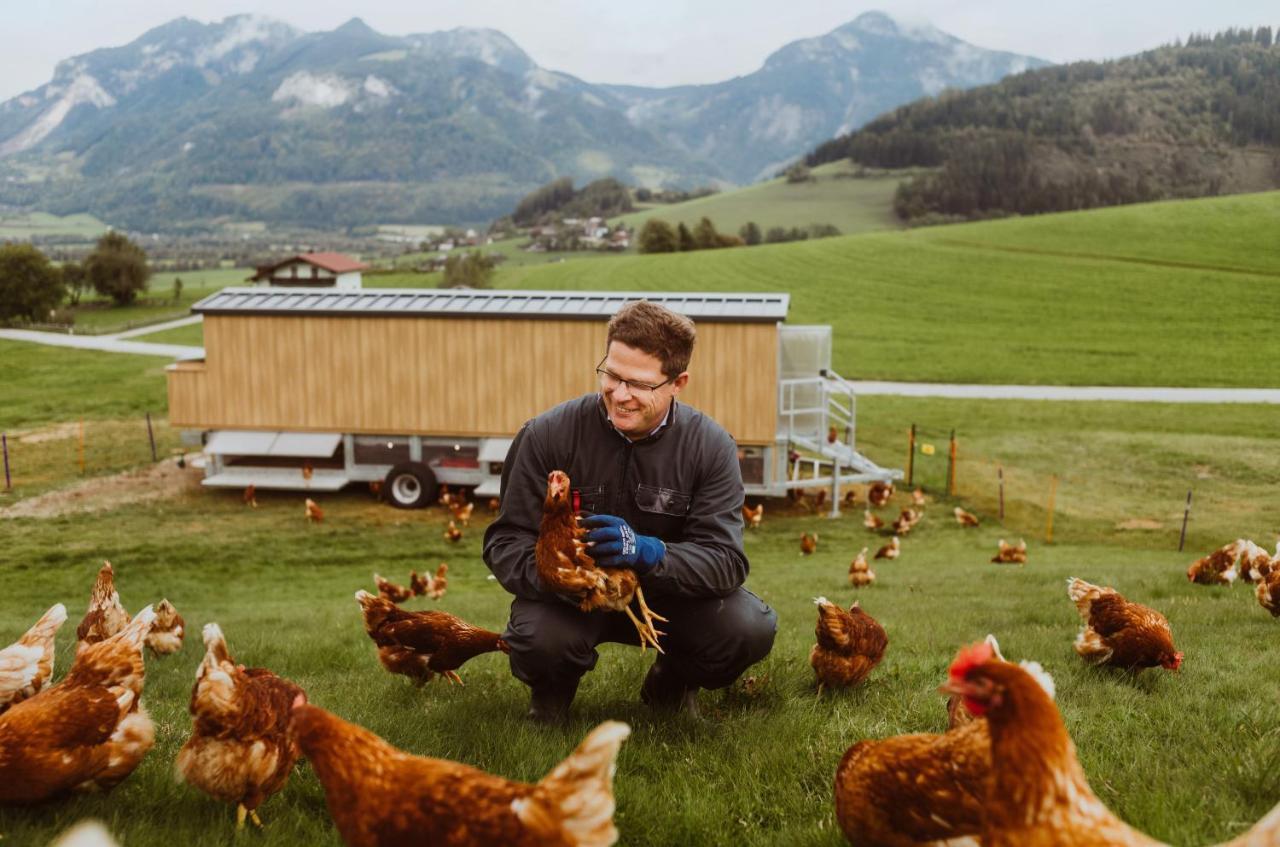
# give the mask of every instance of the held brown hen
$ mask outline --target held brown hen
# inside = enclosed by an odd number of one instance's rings
[[[27,805],[76,790],[109,790],[132,773],[154,742],[154,726],[140,700],[144,684],[143,644],[156,613],[148,605],[118,634],[91,644],[82,644],[66,677],[0,715],[0,804]]]
[[[825,686],[846,687],[855,685],[863,681],[882,659],[888,644],[887,636],[882,626],[861,608],[856,600],[847,611],[819,596],[814,601],[818,608],[818,621],[815,629],[816,643],[810,653],[810,663],[817,677],[819,697]]]
[[[663,633],[657,630],[655,621],[667,622],[665,618],[655,613],[647,606],[637,575],[629,568],[599,568],[588,554],[582,539],[587,531],[579,525],[571,499],[570,477],[562,471],[554,469],[548,476],[548,483],[539,535],[535,548],[536,567],[540,579],[548,589],[577,600],[582,611],[604,610],[624,612],[636,627],[642,651],[649,644],[662,654],[658,639]],[[633,611],[629,605],[634,600],[639,611]]]
[[[612,779],[619,747],[630,731],[628,725],[610,720],[595,728],[567,758],[536,784],[519,783],[452,761],[415,756],[395,748],[376,735],[315,706],[301,703],[294,708],[294,725],[301,748],[324,788],[327,806],[342,839],[350,847],[403,847],[428,844],[449,847],[480,847],[487,844],[508,847],[607,847],[616,841]]]
[[[303,694],[301,687],[262,668],[246,668],[233,662],[222,632],[216,623],[205,624],[202,634],[207,651],[197,671],[189,706],[193,719],[192,733],[178,754],[176,767],[179,778],[223,803],[236,804],[236,829],[243,829],[246,815],[259,827],[263,826],[256,810],[265,800],[283,788],[300,754],[289,730],[294,699]]]
[[[90,644],[99,642],[122,631],[130,621],[130,617],[121,604],[114,583],[114,570],[109,560],[104,562],[98,573],[91,595],[90,603],[87,612],[77,628],[77,638],[80,644]]]
[[[1083,625],[1074,645],[1077,653],[1089,664],[1104,664],[1136,671],[1158,666],[1171,670],[1178,670],[1184,655],[1175,649],[1170,626],[1164,615],[1146,606],[1128,601],[1112,588],[1103,588],[1076,578],[1067,578],[1068,595],[1075,604]]]
[[[434,678],[437,673],[452,682],[463,684],[456,670],[473,657],[493,651],[509,652],[509,648],[497,633],[473,626],[453,615],[442,611],[413,611],[401,609],[390,601],[361,590],[354,594],[362,610],[366,632],[377,647],[380,661],[389,672],[409,676],[420,685]]]
[[[33,696],[41,690],[52,676],[54,665],[56,632],[65,621],[67,614],[65,606],[61,602],[48,609],[40,619],[13,644],[0,651],[0,715],[13,705]]]

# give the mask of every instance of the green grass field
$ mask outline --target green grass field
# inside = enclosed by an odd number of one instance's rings
[[[272,668],[304,685],[312,700],[414,752],[462,761],[512,778],[537,780],[602,719],[622,719],[635,729],[618,762],[618,823],[624,844],[836,845],[843,843],[832,813],[831,780],[841,753],[859,739],[943,728],[946,719],[937,688],[958,645],[995,631],[1008,657],[1039,659],[1056,678],[1059,702],[1096,793],[1128,821],[1177,845],[1200,844],[1238,832],[1280,800],[1279,687],[1268,648],[1278,626],[1245,590],[1189,586],[1182,572],[1193,558],[1241,534],[1271,548],[1280,532],[1273,487],[1280,474],[1280,434],[1273,407],[925,400],[866,396],[859,401],[858,446],[883,466],[903,466],[909,425],[939,450],[916,456],[915,477],[935,498],[897,562],[878,565],[878,584],[860,593],[862,603],[890,632],[887,658],[862,688],[815,698],[806,657],[813,640],[814,595],[850,603],[845,568],[859,548],[884,541],[860,527],[860,508],[836,521],[770,500],[762,529],[747,536],[752,588],[780,612],[780,631],[772,655],[749,672],[756,682],[702,695],[706,724],[655,719],[635,698],[650,657],[611,644],[582,686],[570,728],[540,729],[522,721],[527,695],[499,655],[482,656],[461,669],[467,687],[416,687],[380,670],[351,595],[377,571],[393,578],[448,560],[451,589],[439,606],[492,629],[503,626],[509,599],[487,575],[479,556],[484,513],[456,548],[442,540],[443,513],[392,511],[358,490],[322,497],[326,523],[308,527],[297,494],[259,492],[260,509],[244,509],[237,492],[185,491],[99,513],[0,520],[0,645],[9,643],[53,602],[66,602],[71,618],[59,637],[58,677],[71,663],[75,629],[101,558],[117,565],[122,599],[132,611],[167,596],[188,620],[189,642],[179,655],[148,662],[147,706],[157,724],[157,744],[136,772],[110,795],[78,797],[27,809],[0,809],[0,832],[9,844],[43,844],[76,819],[97,816],[129,847],[224,844],[232,839],[233,811],[173,780],[173,760],[191,726],[186,704],[201,650],[196,632],[206,621],[220,622],[238,661]],[[163,360],[0,343],[6,402],[0,405],[0,429],[8,433],[15,490],[0,495],[0,508],[80,483],[78,420],[86,418],[85,477],[96,479],[150,463],[143,412],[164,409]],[[1070,574],[1108,583],[1168,614],[1186,661],[1180,674],[1149,671],[1137,678],[1086,668],[1069,648],[1078,626],[1062,582]],[[305,764],[262,810],[266,831],[245,836],[260,844],[338,844],[313,774]],[[959,436],[958,500],[983,518],[982,528],[964,532],[951,521],[944,487],[946,435],[954,428]],[[1032,561],[1023,569],[987,564],[997,538],[1026,538]],[[1195,491],[1185,553],[1176,548],[1186,490]],[[802,529],[821,533],[818,553],[802,559],[796,541]],[[1058,476],[1053,545],[1045,542],[1051,477]],[[1004,469],[1006,509],[1003,525],[997,521],[996,467]],[[161,455],[177,446],[177,434],[156,420]],[[980,360],[998,374],[999,360]]]
[[[502,288],[780,292],[792,294],[789,322],[829,324],[835,329],[834,368],[851,379],[1096,385],[1275,386],[1274,355],[1280,348],[1264,317],[1280,311],[1280,253],[1275,237],[1280,191],[1263,194],[883,233],[738,249],[621,258],[609,263],[575,263],[500,270],[494,284]],[[1154,257],[1163,254],[1193,267],[1179,267]],[[1248,252],[1231,247],[1243,243],[1257,245]]]
[[[108,299],[92,294],[84,298],[79,306],[73,309],[77,331],[99,334],[119,332],[133,328],[188,316],[193,303],[223,288],[242,284],[251,271],[241,268],[221,268],[205,270],[153,272],[146,289],[134,304],[127,306],[116,306]],[[174,278],[181,278],[183,284],[182,295],[175,301],[172,297]]]
[[[41,212],[30,213],[0,213],[0,240],[9,239],[25,239],[41,236],[66,236],[81,237],[87,242],[95,239],[107,230],[107,225],[92,215],[84,213],[62,216]]]
[[[774,226],[803,228],[816,223],[833,224],[845,235],[901,227],[892,209],[893,194],[904,177],[898,174],[854,178],[853,166],[846,160],[813,168],[811,182],[789,184],[782,178],[677,204],[656,205],[622,216],[617,220],[638,229],[652,216],[676,225],[680,221],[693,228],[703,216],[709,217],[720,232],[735,234],[747,222],[754,221],[763,232]]]

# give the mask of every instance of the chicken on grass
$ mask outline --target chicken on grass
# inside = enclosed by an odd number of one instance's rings
[[[658,637],[665,634],[657,630],[655,621],[666,622],[666,618],[653,612],[647,605],[635,570],[623,567],[601,568],[586,551],[585,529],[580,526],[570,496],[570,479],[564,471],[554,470],[549,475],[543,515],[535,551],[538,576],[549,589],[576,600],[583,612],[600,610],[625,612],[638,632],[641,648],[650,645],[662,654]],[[633,600],[638,608],[634,612],[631,607]]]
[[[300,753],[290,735],[291,708],[296,697],[302,695],[302,688],[264,668],[246,668],[235,663],[229,653],[223,634],[216,622],[202,628],[206,654],[198,668],[189,706],[193,719],[192,734],[178,754],[176,766],[179,778],[218,800],[237,806],[237,829],[243,829],[246,815],[259,827],[263,825],[256,811],[261,803],[284,787]]]
[[[46,611],[42,617],[16,642],[0,651],[0,714],[4,713],[9,707],[33,696],[41,690],[52,676],[54,665],[56,632],[65,621],[67,614],[65,606],[59,602]]]
[[[344,842],[351,847],[393,847],[397,845],[426,844],[465,847],[472,845],[607,847],[619,838],[613,819],[615,806],[612,781],[618,749],[631,730],[626,724],[609,720],[599,726],[561,763],[536,784],[516,782],[452,761],[415,756],[393,747],[378,736],[298,698],[294,711],[294,727],[302,750],[324,788],[328,809]]]
[[[1067,583],[1069,596],[1076,606],[1083,625],[1074,645],[1077,653],[1088,663],[1109,665],[1135,671],[1158,666],[1170,670],[1178,670],[1184,655],[1175,649],[1169,623],[1163,614],[1146,606],[1128,601],[1112,588],[1104,588],[1077,578],[1068,578]]]
[[[825,687],[849,687],[862,682],[883,658],[888,644],[887,636],[882,626],[861,608],[856,600],[847,611],[819,596],[814,601],[818,608],[818,619],[815,631],[816,641],[810,653],[810,663],[816,673],[819,697]]]
[[[366,632],[377,647],[380,662],[388,672],[409,676],[420,685],[440,674],[451,682],[463,684],[456,671],[463,664],[475,656],[494,651],[510,652],[508,646],[497,633],[473,626],[451,614],[436,610],[413,611],[402,609],[391,601],[360,590],[355,596],[362,610]]]

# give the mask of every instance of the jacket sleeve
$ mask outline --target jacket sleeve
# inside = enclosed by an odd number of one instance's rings
[[[744,583],[750,567],[743,546],[742,506],[744,502],[744,491],[736,444],[727,433],[717,430],[705,434],[706,443],[697,453],[703,466],[700,470],[701,482],[694,491],[681,540],[668,543],[666,557],[642,582],[644,588],[658,594],[675,594],[692,597],[720,597],[729,595]]]
[[[536,433],[534,421],[529,421],[517,433],[504,462],[501,478],[501,498],[499,516],[485,531],[482,556],[486,564],[502,586],[510,593],[523,599],[538,600],[558,599],[559,595],[544,588],[537,572],[535,550],[542,517],[542,505],[545,498],[546,476],[550,469]]]

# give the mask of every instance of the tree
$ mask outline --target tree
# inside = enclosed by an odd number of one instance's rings
[[[678,250],[682,252],[693,251],[698,249],[696,242],[691,232],[684,222],[680,222],[677,227],[676,234],[677,236]]]
[[[645,223],[639,235],[637,248],[640,253],[664,253],[675,252],[678,248],[677,234],[670,224],[660,219],[650,218]]]
[[[752,246],[760,244],[763,236],[759,227],[754,221],[750,221],[739,228],[739,234],[743,242],[748,246]]]
[[[51,264],[43,253],[29,244],[0,244],[0,321],[47,321],[51,311],[63,301],[66,291],[59,269]]]
[[[136,299],[138,292],[145,289],[150,275],[145,251],[121,233],[111,231],[100,237],[94,250],[85,260],[85,271],[94,288],[98,293],[111,298],[119,305],[127,305]]]
[[[483,255],[478,251],[469,251],[462,255],[455,251],[446,259],[441,287],[446,288],[488,288],[496,262],[492,259]]]
[[[802,162],[798,162],[786,170],[786,179],[787,183],[794,184],[808,182],[812,179],[810,168]]]
[[[183,283],[180,277],[175,277],[173,281],[173,299],[175,303],[180,301],[183,288]]]
[[[69,305],[74,306],[78,305],[84,292],[90,289],[91,285],[89,281],[83,265],[72,261],[63,262],[61,267],[62,279],[66,286]]]
[[[713,223],[708,217],[704,216],[694,228],[692,235],[696,249],[714,249],[721,246],[718,233]]]

